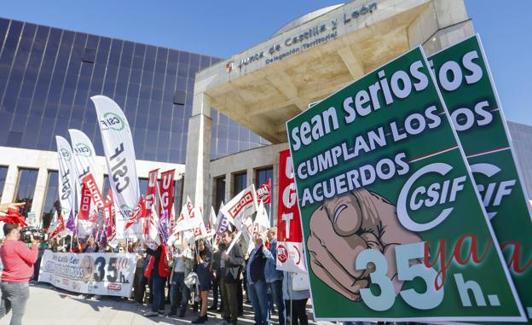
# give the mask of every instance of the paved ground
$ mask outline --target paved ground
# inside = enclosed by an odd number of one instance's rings
[[[60,290],[46,284],[40,284],[30,286],[30,297],[22,324],[51,325],[67,324],[72,325],[82,325],[86,324],[97,325],[111,324],[115,325],[128,324],[188,324],[198,315],[188,311],[185,319],[178,319],[174,317],[163,317],[147,318],[141,315],[148,310],[148,306],[139,304],[129,301],[107,297],[97,300],[85,299],[79,295]],[[239,324],[254,324],[250,306],[245,306],[244,317],[239,318]],[[209,320],[206,324],[212,325],[221,321],[220,314],[209,312]],[[8,315],[0,320],[0,325],[8,324],[12,314]],[[273,321],[277,320],[274,315]]]

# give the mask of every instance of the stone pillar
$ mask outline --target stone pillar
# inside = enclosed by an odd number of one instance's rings
[[[227,173],[225,176],[225,193],[224,204],[228,202],[232,197],[233,178],[231,173]]]
[[[408,38],[411,47],[422,45],[427,55],[431,55],[469,36],[474,35],[474,30],[472,22],[467,13],[465,5],[463,0],[433,0],[427,8],[427,10],[416,19],[408,28]]]
[[[272,180],[272,196],[271,200],[272,204],[272,210],[271,208],[272,217],[271,215],[273,225],[277,225],[277,216],[279,188],[279,152],[275,152],[274,155],[275,154],[273,161]]]
[[[8,170],[5,181],[4,188],[2,194],[1,203],[8,203],[13,202],[15,198],[15,194],[18,178],[18,169],[16,165],[9,165]]]
[[[199,206],[203,207],[203,211],[209,211],[210,199],[209,183],[210,151],[211,131],[212,121],[210,117],[210,102],[208,97],[203,91],[194,95],[192,115],[189,120],[186,159],[186,171],[184,189],[184,197],[189,196],[195,206]],[[195,90],[198,88],[196,84]]]
[[[31,211],[35,213],[39,224],[43,221],[41,219],[42,215],[42,211],[44,207],[45,200],[47,187],[48,171],[46,168],[39,168],[37,177],[36,184],[33,196],[33,200],[32,204]]]
[[[251,168],[247,168],[246,173],[246,187],[250,185],[255,183],[255,191],[257,188],[260,184],[256,184],[255,182],[256,182],[254,173],[254,169],[252,166]]]

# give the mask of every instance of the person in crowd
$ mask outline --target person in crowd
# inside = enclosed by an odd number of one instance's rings
[[[43,239],[45,238],[41,238],[40,240],[39,238],[38,256],[37,260],[34,266],[34,271],[32,279],[32,281],[37,282],[38,280],[40,269],[40,265],[44,251],[48,249],[48,242]]]
[[[213,302],[209,309],[209,310],[216,311],[216,310],[223,311],[223,301],[221,295],[220,279],[221,273],[220,266],[222,250],[226,247],[223,243],[220,243],[218,247],[215,250],[213,254],[212,272],[213,286]],[[218,303],[220,300],[220,308],[218,308]]]
[[[34,265],[38,256],[38,240],[33,237],[31,249],[24,242],[20,241],[20,230],[18,225],[14,224],[5,223],[3,229],[5,240],[4,244],[0,248],[0,256],[3,266],[2,276],[0,286],[2,296],[0,302],[0,319],[12,310],[12,317],[10,323],[12,325],[17,325],[21,324],[29,294],[29,281],[33,274]]]
[[[89,237],[89,238],[85,247],[83,250],[84,253],[94,253],[98,252],[99,248],[98,244],[95,241],[93,237]]]
[[[170,307],[169,316],[176,316],[178,307],[180,306],[183,295],[184,288],[185,261],[183,254],[183,247],[177,245],[177,240],[173,247],[172,259],[173,263],[172,268],[172,273],[170,279]]]
[[[277,243],[277,227],[273,227],[268,230],[267,235],[268,240],[270,244],[269,250],[265,255],[267,259],[265,269],[265,279],[268,286],[270,290],[273,302],[276,306],[279,317],[279,325],[285,325],[284,312],[284,304],[282,288],[283,272],[276,269]],[[270,310],[272,313],[273,309],[273,305],[271,305]]]
[[[193,272],[194,264],[194,259],[192,251],[189,245],[185,241],[183,253],[184,268],[185,267],[184,276],[185,280],[189,274]],[[179,315],[181,318],[185,316],[188,304],[189,298],[190,300],[191,293],[190,289],[185,285],[183,287]]]
[[[260,325],[266,325],[268,320],[268,311],[267,288],[265,280],[265,267],[267,259],[265,255],[270,253],[264,245],[265,236],[258,232],[254,232],[253,236],[255,247],[251,252],[246,267],[246,276],[247,292],[254,310],[255,324]]]
[[[144,271],[147,260],[146,255],[145,257],[144,249],[138,249],[136,257],[136,267],[134,277],[133,289],[134,291],[134,299],[137,303],[142,304],[144,300],[145,290],[147,280],[144,276]]]
[[[199,287],[201,304],[199,317],[192,321],[192,323],[205,323],[208,319],[207,313],[208,305],[208,293],[211,287],[211,261],[212,257],[209,249],[203,239],[199,239],[196,243],[195,271],[198,276],[199,282]]]
[[[230,247],[231,243],[234,239],[234,235],[231,230],[227,230],[223,233],[222,242],[226,248],[222,252],[220,265],[221,275],[220,279],[222,291],[222,299],[224,302],[223,317],[225,325],[228,322],[233,325],[237,324],[238,314],[238,293],[237,284],[241,274],[243,262],[244,262],[242,250],[240,245],[236,244]]]
[[[165,279],[170,273],[167,261],[167,249],[165,245],[159,245],[156,250],[146,247],[146,251],[150,258],[145,271],[145,276],[153,281],[152,283],[153,291],[153,300],[151,306],[151,310],[143,315],[149,317],[160,316],[162,310],[164,310],[164,304],[163,300],[164,294],[164,287]]]
[[[306,311],[306,305],[309,298],[310,294],[309,290],[303,290],[299,291],[293,290],[292,285],[293,280],[292,273],[287,272],[283,272],[283,292],[284,302],[288,319],[286,320],[292,325],[308,325],[308,317]]]

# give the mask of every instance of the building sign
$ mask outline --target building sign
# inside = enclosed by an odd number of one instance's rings
[[[530,319],[532,315],[532,291],[530,287],[532,264],[532,226],[529,205],[523,180],[519,175],[516,160],[513,154],[506,123],[479,37],[473,36],[430,57],[438,84],[461,142],[476,183],[478,191],[495,231],[518,292]]]
[[[305,50],[337,38],[338,34],[338,24],[347,25],[354,23],[359,18],[370,14],[377,10],[377,1],[354,9],[346,13],[342,11],[341,14],[331,17],[330,21],[317,23],[304,30],[297,29],[295,33],[280,37],[279,40],[267,48],[253,53],[242,58],[237,61],[236,65],[240,70],[249,65],[258,62],[263,62],[267,65],[284,59]],[[233,60],[226,64],[226,72],[231,73],[235,64]]]
[[[315,316],[319,320],[517,321],[524,319],[524,314],[499,247],[477,192],[463,152],[423,53],[419,46],[340,90],[289,121],[287,127],[297,190]]]

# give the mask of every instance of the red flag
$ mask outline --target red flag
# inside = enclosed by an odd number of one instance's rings
[[[159,207],[160,225],[161,230],[163,233],[163,239],[168,237],[169,220],[173,220],[174,216],[172,216],[172,209],[174,202],[174,180],[175,168],[161,173],[161,179],[159,182],[159,187],[160,203]]]
[[[277,269],[292,272],[306,272],[303,251],[303,239],[301,227],[301,218],[299,214],[296,189],[294,178],[293,164],[291,159],[289,150],[280,151],[279,166],[279,191],[278,196],[277,237],[278,242],[277,249]]]
[[[50,236],[50,239],[54,238],[56,236],[60,233],[65,229],[64,220],[62,215],[61,213],[58,217],[58,222],[56,227]]]
[[[146,209],[146,201],[145,199],[142,195],[137,206],[133,212],[132,216],[127,221],[125,225],[125,231],[139,220],[148,216],[148,211],[150,211]]]
[[[156,203],[157,184],[158,172],[159,169],[154,169],[149,172],[148,181],[148,185],[146,191],[146,207],[148,218],[151,214],[151,209]],[[143,232],[145,236],[149,233],[149,220],[144,220],[143,225]]]
[[[160,169],[154,169],[149,172],[148,181],[148,185],[146,191],[146,205],[147,209],[151,209],[151,205],[155,205],[156,201],[157,186],[158,170]]]
[[[103,208],[105,220],[105,229],[107,240],[109,241],[113,240],[116,235],[116,230],[115,215],[113,198],[111,189],[109,189],[104,205],[104,210]]]
[[[87,188],[88,189],[90,194],[91,194],[92,200],[96,206],[98,210],[100,210],[104,208],[104,201],[102,197],[102,195],[98,187],[95,179],[92,173],[88,173],[83,177],[82,182]]]
[[[27,226],[25,219],[20,215],[20,211],[18,207],[14,208],[8,208],[7,214],[2,216],[0,216],[0,221],[7,223],[19,225],[23,227]]]
[[[261,202],[261,199],[264,204],[270,204],[271,202],[271,195],[272,181],[270,177],[266,182],[259,186],[259,187],[256,192],[257,194],[257,200]]]
[[[85,183],[82,183],[81,190],[81,198],[80,207],[78,213],[78,220],[89,220],[90,207],[91,201],[91,193],[89,189]]]

